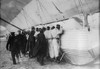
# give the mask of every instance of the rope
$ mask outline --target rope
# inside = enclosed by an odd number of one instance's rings
[[[59,9],[55,4],[53,1],[52,3],[58,11],[61,15],[62,13]]]

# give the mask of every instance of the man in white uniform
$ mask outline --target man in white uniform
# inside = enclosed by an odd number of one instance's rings
[[[50,28],[51,27],[47,26],[47,29],[44,33],[46,38],[48,42],[48,46],[49,50],[47,56],[50,56],[50,49],[52,45],[51,42],[52,42],[52,38]]]
[[[61,30],[58,29],[58,25],[57,24],[56,28],[53,26],[51,31],[52,39],[53,37],[52,41],[52,45],[51,50],[53,51],[50,51],[51,53],[50,52],[51,58],[55,58],[56,59],[59,55],[60,42],[59,39],[59,34],[61,34]],[[60,26],[59,25],[59,27],[60,27]]]

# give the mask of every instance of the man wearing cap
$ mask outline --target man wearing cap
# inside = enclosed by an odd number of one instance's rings
[[[16,56],[19,61],[19,57],[18,54],[19,46],[15,45],[15,37],[16,37],[14,32],[11,32],[11,36],[10,34],[9,38],[7,42],[6,49],[10,51],[11,51],[12,61],[13,59],[13,64],[16,64],[16,59],[15,58]]]

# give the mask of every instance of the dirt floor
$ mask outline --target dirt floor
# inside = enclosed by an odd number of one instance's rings
[[[62,64],[61,62],[60,64],[53,62],[46,62],[46,65],[42,66],[37,62],[35,58],[33,59],[28,59],[28,57],[25,57],[21,58],[21,60],[19,64],[15,65],[12,64],[12,59],[10,55],[10,52],[6,50],[5,45],[6,47],[6,41],[2,41],[4,42],[0,42],[0,69],[99,69],[100,67],[99,68],[100,63],[97,62],[97,63],[84,66],[76,66],[66,63]]]

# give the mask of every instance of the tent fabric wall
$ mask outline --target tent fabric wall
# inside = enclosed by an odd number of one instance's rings
[[[83,65],[91,63],[94,61],[95,61],[95,59],[99,58],[100,52],[99,54],[100,46],[100,41],[99,37],[100,39],[100,32],[99,34],[100,29],[99,31],[100,26],[100,22],[98,22],[99,18],[99,16],[98,18],[99,13],[95,13],[94,15],[90,15],[88,16],[90,27],[90,31],[87,30],[87,28],[84,28],[79,26],[74,23],[76,22],[72,22],[72,28],[68,27],[71,29],[67,30],[66,26],[70,24],[65,23],[67,24],[63,25],[65,26],[64,31],[65,29],[65,34],[63,35],[61,39],[62,43],[61,47],[65,53],[65,57],[66,57],[73,63],[71,64],[79,65]],[[97,17],[94,22],[90,20],[90,19],[94,18]],[[78,24],[77,21],[76,23]]]
[[[82,4],[79,3],[79,0],[75,1],[77,0],[73,1],[75,0],[66,1],[68,0],[62,0],[64,1],[60,0],[56,1],[56,0],[55,1],[51,0],[33,0],[25,6],[21,11],[11,22],[12,24],[16,25],[21,28],[24,29],[22,28],[27,28],[31,26],[39,25],[40,24],[44,24],[50,22],[56,21],[59,20],[63,20],[65,18],[69,18],[73,16],[81,13],[82,11],[82,10],[86,13],[94,12],[95,10],[98,11],[98,1],[100,0],[87,0],[89,1],[82,0]],[[54,2],[55,4],[59,9],[60,10],[63,12],[62,14],[60,13],[59,12],[55,7],[53,4]],[[81,4],[82,6],[82,7],[80,6]],[[7,28],[9,28],[8,26]]]
[[[91,49],[93,49],[93,52],[94,50],[96,56],[98,56],[98,52],[97,52],[99,48],[100,45],[97,43],[99,43],[99,39],[98,39],[99,37],[98,28],[97,26],[99,25],[92,25],[95,24],[99,24],[98,22],[92,23],[94,21],[91,21],[93,17],[94,19],[95,17],[90,16],[89,23],[91,27],[91,29],[92,31],[88,33],[88,31],[85,30],[87,29],[83,29],[83,28],[77,21],[76,22],[74,18],[71,18],[72,17],[75,15],[79,15],[82,10],[82,8],[85,12],[85,13],[89,12],[87,13],[94,12],[96,10],[98,10],[98,1],[100,0],[88,0],[87,4],[86,5],[85,0],[82,0],[82,7],[80,6],[78,2],[80,1],[76,0],[78,1],[75,0],[77,4],[77,7],[75,4],[74,0],[54,0],[56,1],[52,0],[32,0],[31,2],[24,7],[21,11],[11,22],[13,24],[21,28],[21,29],[25,29],[30,27],[33,26],[40,24],[46,24],[47,22],[60,20],[60,19],[62,20],[65,18],[69,18],[71,19],[61,22],[57,22],[62,26],[65,31],[65,33],[62,38],[62,49],[69,55],[71,60],[72,60],[73,63],[78,64],[84,64],[89,62],[93,60],[95,58],[92,58],[90,54],[87,52]],[[88,39],[84,39],[89,37],[89,35],[87,34],[92,33],[91,37],[92,37],[90,40],[90,37],[89,39],[91,44],[90,45],[88,48],[87,44],[85,47],[85,40],[88,41]],[[10,25],[5,26],[11,31],[15,31],[19,30],[14,27]],[[61,15],[57,9],[56,9],[52,3],[53,1],[59,9],[64,13],[62,14]],[[69,42],[70,46],[68,46],[67,47],[65,43],[67,43],[67,46],[68,44],[68,42],[63,38],[68,38],[66,37],[70,36],[69,38],[70,40]],[[77,43],[80,43],[77,41],[80,41],[80,38],[83,39],[83,45]],[[75,40],[76,41],[75,45],[79,44],[78,45],[76,48],[76,46],[71,44],[73,40],[73,44]],[[86,62],[80,61],[86,57],[84,56],[87,56],[85,60],[87,59],[87,61]],[[83,56],[82,57],[78,56],[74,56],[75,54],[78,55],[83,54]],[[55,25],[58,23],[49,24],[49,25],[53,26],[51,25]],[[79,39],[79,40],[76,39],[76,35]],[[92,47],[91,45],[92,43],[94,45]],[[97,35],[95,38],[95,33]],[[98,42],[95,43],[95,41],[96,40]],[[94,44],[95,44],[97,44],[95,47]],[[40,3],[41,2],[42,5],[40,5]],[[81,48],[86,47],[83,49]],[[93,40],[92,40],[94,38],[95,40]],[[77,61],[78,59],[79,61],[79,62]],[[41,1],[39,2],[36,1]],[[95,18],[98,19],[100,18]],[[64,17],[63,19],[63,15]],[[98,17],[97,15],[96,17]],[[41,27],[40,25],[39,27]],[[74,37],[73,35],[74,33]],[[85,8],[86,7],[88,8]],[[93,30],[94,29],[96,30]],[[78,37],[79,36],[81,37]],[[75,50],[77,51],[74,51]]]

